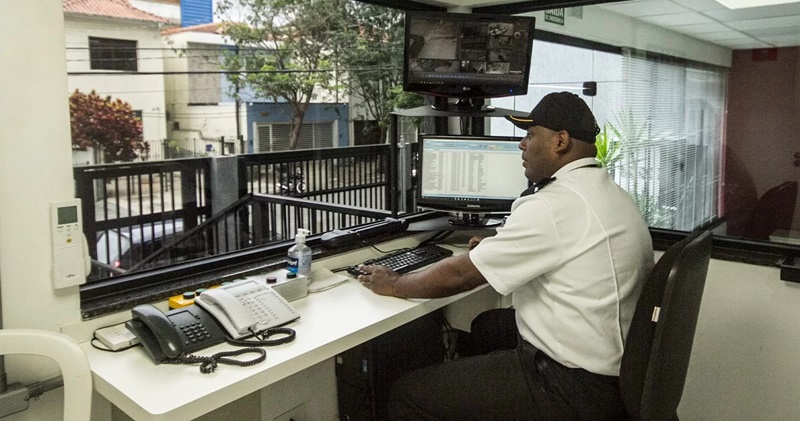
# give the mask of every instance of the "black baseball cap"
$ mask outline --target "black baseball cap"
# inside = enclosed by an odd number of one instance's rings
[[[505,118],[521,129],[526,130],[532,126],[541,126],[556,131],[566,130],[573,138],[594,144],[596,135],[601,131],[592,112],[584,100],[575,94],[567,91],[547,94],[533,109],[527,117],[506,116]]]

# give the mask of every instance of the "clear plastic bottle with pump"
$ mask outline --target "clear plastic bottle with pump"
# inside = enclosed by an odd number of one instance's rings
[[[305,240],[310,231],[302,228],[298,228],[295,238],[295,245],[288,249],[288,255],[289,262],[288,271],[291,273],[295,273],[299,275],[309,275],[311,270],[312,254],[312,249],[305,244]]]

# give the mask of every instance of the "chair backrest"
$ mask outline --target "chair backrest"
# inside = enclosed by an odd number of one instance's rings
[[[770,189],[761,196],[756,203],[750,219],[750,222],[745,231],[745,237],[755,239],[768,240],[770,235],[777,229],[790,230],[795,212],[798,193],[798,181],[788,181]]]
[[[710,231],[697,231],[668,249],[656,263],[644,286],[636,307],[622,357],[620,376],[620,386],[624,404],[630,418],[649,421],[672,420],[675,416],[683,390],[711,253],[712,235]]]
[[[59,333],[41,330],[25,329],[6,329],[0,331],[0,355],[15,354],[23,354],[43,356],[55,360],[60,367],[64,385],[64,420],[90,420],[91,414],[92,380],[90,367],[86,355],[76,342],[67,336]]]

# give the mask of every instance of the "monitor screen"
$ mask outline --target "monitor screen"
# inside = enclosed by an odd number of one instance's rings
[[[531,64],[531,54],[535,23],[535,17],[491,15],[460,13],[415,12],[408,11],[405,20],[404,90],[423,94],[453,98],[486,98],[526,94]]]
[[[463,212],[479,214],[510,212],[512,202],[530,185],[524,174],[518,137],[422,135],[419,140],[419,169],[417,175],[417,205],[422,208],[456,212]]]

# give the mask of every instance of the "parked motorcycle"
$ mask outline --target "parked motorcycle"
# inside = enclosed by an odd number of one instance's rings
[[[281,194],[300,194],[306,191],[305,177],[302,168],[296,165],[291,171],[285,167],[281,167],[278,180],[275,184],[275,191]]]

